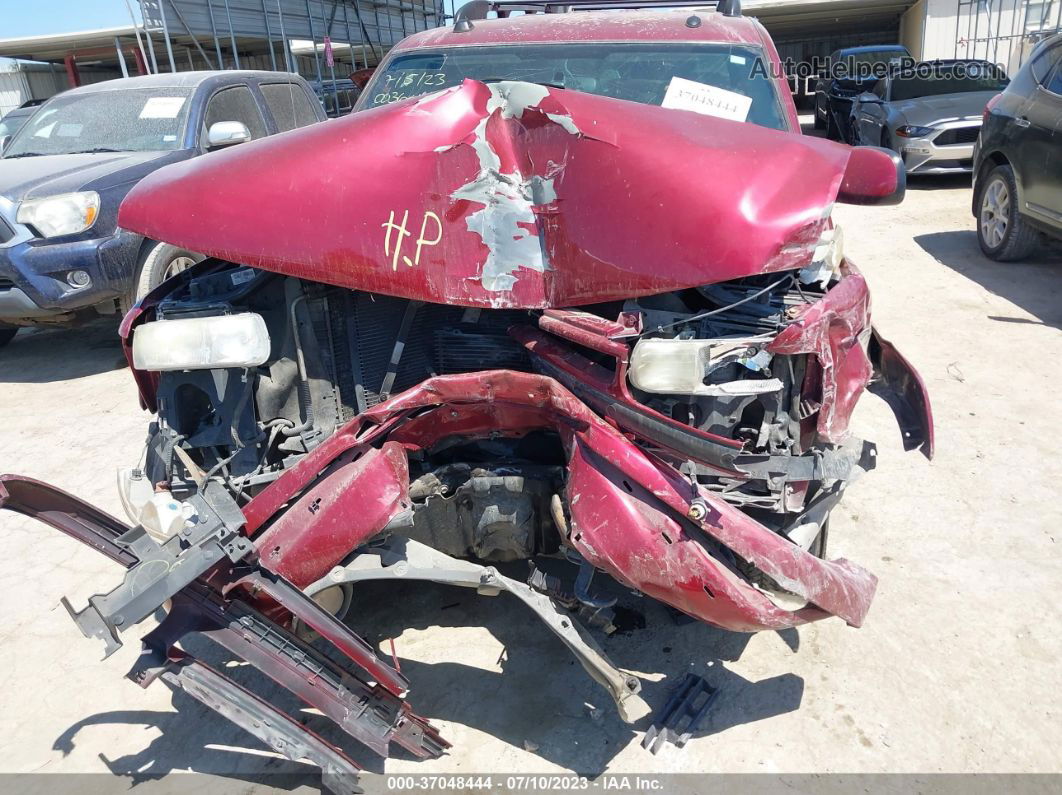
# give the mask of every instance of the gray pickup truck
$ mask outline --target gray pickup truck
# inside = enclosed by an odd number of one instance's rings
[[[137,182],[161,167],[232,145],[323,121],[326,113],[307,82],[296,75],[262,70],[163,74],[108,81],[67,91],[46,102],[12,138],[0,138],[0,346],[9,343],[21,326],[73,324],[94,316],[124,311],[154,286],[199,259],[197,254],[117,228],[116,218],[120,202]]]

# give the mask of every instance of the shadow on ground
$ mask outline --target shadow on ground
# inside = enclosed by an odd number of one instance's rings
[[[981,253],[974,230],[941,232],[915,236],[914,240],[936,260],[966,277],[980,284],[993,293],[1015,304],[1034,316],[1037,320],[1021,317],[988,315],[989,319],[1000,323],[1033,324],[1062,328],[1062,246],[1046,242],[1024,262],[1001,263],[990,260]]]
[[[0,382],[13,383],[48,383],[79,378],[113,370],[126,366],[118,334],[118,318],[100,317],[100,319],[76,328],[55,328],[21,329],[11,342],[0,349]]]
[[[930,191],[941,190],[972,189],[972,176],[968,173],[961,173],[957,174],[932,175],[918,174],[907,174],[907,190]],[[964,206],[969,206],[972,194],[968,194],[956,201],[965,202]]]
[[[408,699],[416,712],[430,720],[462,725],[491,735],[564,768],[591,777],[601,774],[615,755],[652,724],[652,715],[632,726],[622,723],[607,692],[591,680],[557,638],[515,599],[505,594],[486,598],[466,589],[425,583],[365,583],[358,586],[347,622],[387,657],[391,638],[397,638],[397,659],[411,686]],[[643,679],[642,695],[652,709],[659,710],[687,671],[700,675],[722,692],[694,737],[704,736],[799,709],[805,682],[791,673],[753,683],[727,669],[724,663],[740,659],[751,636],[714,629],[698,622],[676,624],[662,604],[630,596],[630,606],[644,613],[649,627],[610,637],[594,634],[617,666],[661,679]],[[113,772],[136,781],[153,779],[172,770],[192,770],[254,783],[292,775],[294,783],[304,783],[317,769],[264,755],[265,746],[185,695],[176,692],[173,703],[180,713],[118,711],[96,715],[72,726],[55,741],[55,748],[69,754],[82,727],[109,724],[152,727],[162,732],[142,752],[104,761]],[[248,667],[227,667],[225,654],[202,639],[193,639],[184,647],[239,682],[262,694],[345,751],[367,771],[384,773],[384,761],[340,732],[330,721],[299,709],[299,704],[286,692],[277,690]],[[500,647],[498,672],[467,663],[473,655],[461,644],[468,626],[484,626]],[[431,627],[454,628],[453,646],[421,646],[416,630]],[[782,631],[779,643],[793,653],[800,647],[797,630]],[[403,749],[393,746],[392,755],[413,760]]]

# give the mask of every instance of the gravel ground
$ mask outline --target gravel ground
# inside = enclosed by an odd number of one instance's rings
[[[926,379],[936,416],[938,456],[931,464],[918,454],[904,454],[890,412],[876,397],[865,397],[856,415],[855,432],[879,443],[879,468],[853,486],[831,522],[831,554],[859,562],[880,576],[878,595],[865,626],[857,631],[834,619],[789,632],[740,635],[696,625],[675,626],[657,606],[645,610],[652,627],[608,640],[605,648],[617,663],[646,676],[645,698],[656,707],[667,697],[667,683],[690,669],[725,689],[710,719],[683,752],[667,747],[655,758],[639,747],[642,725],[632,732],[551,635],[507,595],[492,599],[442,587],[366,586],[352,614],[357,628],[373,639],[394,638],[415,709],[436,722],[455,748],[435,762],[355,756],[370,770],[393,772],[861,772],[1062,772],[1056,737],[1062,712],[1062,619],[1055,596],[1062,577],[1059,489],[1062,471],[1051,433],[1061,404],[1054,363],[1062,359],[1062,259],[1049,251],[1025,264],[991,264],[977,250],[966,179],[922,179],[914,182],[903,206],[886,208],[837,207],[850,255],[872,282],[877,326],[909,357]],[[58,602],[66,594],[75,605],[117,583],[117,569],[87,548],[29,520],[3,513],[0,565],[0,772],[111,771],[124,774],[195,770],[252,782],[263,772],[305,769],[275,758],[221,718],[157,684],[144,691],[122,678],[139,651],[134,632],[123,649],[102,663],[100,644],[82,639]],[[0,469],[50,481],[120,516],[113,472],[138,458],[148,417],[140,411],[109,320],[75,331],[22,332],[0,355]]]

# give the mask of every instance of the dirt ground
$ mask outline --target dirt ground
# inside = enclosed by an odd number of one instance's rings
[[[906,202],[893,208],[836,208],[850,255],[872,282],[876,324],[919,368],[933,397],[938,451],[935,461],[903,452],[891,413],[879,399],[867,395],[856,414],[856,432],[879,443],[879,468],[853,486],[832,519],[830,556],[856,560],[880,576],[878,594],[865,626],[856,631],[833,619],[796,630],[751,636],[674,623],[658,606],[642,606],[652,627],[604,641],[615,662],[646,677],[645,698],[657,707],[685,671],[699,672],[724,690],[703,730],[681,751],[668,747],[654,757],[638,745],[645,725],[621,724],[604,692],[586,678],[561,645],[514,600],[431,586],[374,586],[360,591],[351,622],[374,641],[393,637],[416,711],[435,721],[455,747],[443,759],[425,763],[401,755],[385,763],[355,749],[354,756],[370,770],[393,772],[863,772],[1062,772],[1057,737],[1062,711],[1062,622],[1057,591],[1062,583],[1062,468],[1053,437],[1062,408],[1055,364],[1062,360],[1062,257],[1048,251],[1024,264],[994,264],[977,249],[967,179],[913,179]],[[82,639],[58,601],[66,594],[76,606],[117,583],[117,569],[87,548],[29,520],[2,513],[0,530],[0,772],[105,771],[156,775],[173,770],[195,770],[253,782],[261,772],[305,769],[276,758],[221,718],[159,684],[144,691],[123,678],[139,650],[134,631],[121,651],[101,663],[102,645]],[[113,472],[138,459],[148,418],[140,409],[110,321],[75,331],[22,332],[0,355],[0,469],[48,480],[121,516]]]

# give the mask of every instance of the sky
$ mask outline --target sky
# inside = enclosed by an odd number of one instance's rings
[[[37,0],[33,3],[22,0],[0,0],[0,38],[66,33],[83,30],[113,27],[131,24],[125,0]],[[138,5],[137,0],[130,0],[134,10]]]
[[[84,30],[113,27],[131,24],[125,0],[37,0],[30,2],[23,0],[0,0],[0,38],[66,33]],[[453,1],[459,8],[465,0],[444,0],[448,12]],[[130,4],[139,16],[137,0],[130,0]]]

